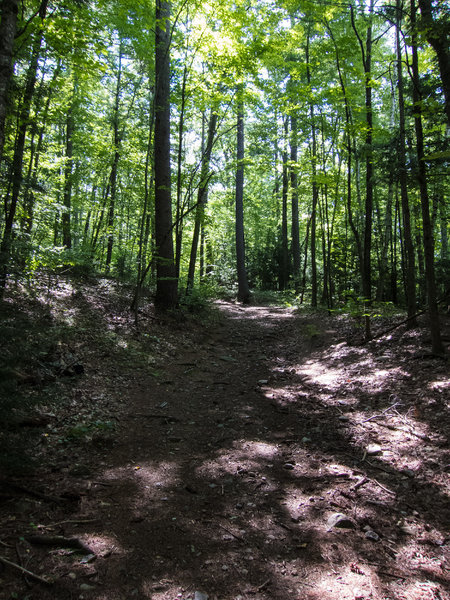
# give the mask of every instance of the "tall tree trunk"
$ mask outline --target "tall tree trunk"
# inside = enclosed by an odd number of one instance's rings
[[[5,124],[7,112],[9,86],[13,70],[12,60],[14,40],[16,31],[17,23],[19,0],[2,0],[1,5],[0,38],[0,164],[2,159],[5,135]]]
[[[283,290],[287,288],[289,277],[289,264],[288,241],[288,213],[287,209],[288,201],[288,158],[287,149],[285,145],[282,154],[282,203],[281,248],[280,283],[280,289]],[[284,122],[285,144],[287,144],[288,126],[288,120],[286,116]]]
[[[240,83],[238,91],[237,126],[237,163],[235,189],[235,203],[236,219],[235,223],[236,243],[236,253],[238,284],[238,300],[244,303],[250,303],[250,292],[248,284],[245,262],[244,216],[243,204],[244,194],[244,118],[243,87]]]
[[[187,294],[191,291],[194,285],[195,269],[200,231],[204,221],[204,216],[208,195],[208,188],[210,177],[209,168],[211,155],[216,131],[217,121],[217,112],[212,108],[209,119],[207,142],[203,154],[197,200],[193,237],[192,241],[187,281]]]
[[[352,158],[353,153],[351,127],[352,129],[352,114],[340,61],[340,58],[337,45],[332,32],[331,27],[327,23],[327,28],[333,41],[335,49],[336,64],[338,72],[341,89],[344,100],[346,120],[346,130],[345,137],[347,153],[347,174],[346,197],[347,220],[355,240],[358,262],[358,269],[362,280],[363,264],[363,251],[360,233],[356,225],[353,217],[352,186],[352,175],[353,171]]]
[[[33,228],[34,212],[34,191],[38,182],[40,158],[44,142],[44,136],[47,126],[47,120],[56,82],[60,74],[63,62],[59,59],[53,74],[52,79],[49,86],[44,108],[39,120],[41,124],[39,130],[37,143],[32,148],[28,172],[27,176],[28,184],[24,194],[24,218],[23,231],[25,235],[30,236]],[[42,89],[44,89],[45,74],[42,75]],[[37,109],[39,106],[39,99],[38,104],[34,103]]]
[[[73,146],[74,116],[73,114],[75,98],[75,88],[67,111],[66,120],[66,148],[65,155],[64,180],[63,203],[64,207],[62,215],[62,224],[63,246],[69,249],[72,247],[71,219],[72,206],[71,208],[72,201],[73,169]]]
[[[8,273],[8,266],[11,250],[13,228],[22,182],[23,174],[22,172],[26,135],[29,123],[30,113],[37,76],[38,63],[41,50],[43,35],[43,29],[39,28],[36,34],[33,45],[32,53],[26,79],[25,89],[19,116],[19,125],[12,165],[12,189],[10,202],[6,209],[5,222],[2,240],[0,246],[0,297],[3,296]],[[47,9],[47,0],[43,0],[40,7],[39,14],[41,21],[44,21]]]
[[[441,24],[434,19],[433,12],[432,0],[419,0],[419,5],[424,25],[424,32],[429,43],[433,48],[436,53],[441,77],[445,100],[445,108],[448,125],[450,128],[450,37],[448,25],[448,19],[443,19]],[[443,2],[443,10],[448,10],[448,4],[446,9]]]
[[[407,311],[409,320],[408,327],[415,327],[418,323],[414,316],[416,312],[416,296],[415,265],[414,247],[412,239],[410,211],[407,182],[406,161],[406,144],[404,98],[404,91],[402,65],[402,57],[400,40],[401,24],[402,0],[397,0],[396,9],[397,13],[396,18],[396,36],[397,70],[398,103],[399,117],[399,140],[397,153],[399,165],[399,175],[401,202],[403,219],[403,232],[405,252],[406,270],[406,291]]]
[[[110,177],[110,201],[108,213],[107,228],[108,236],[106,262],[105,263],[106,271],[109,272],[111,264],[114,241],[115,207],[116,203],[117,177],[118,165],[120,158],[120,153],[121,135],[119,131],[119,111],[121,87],[122,69],[122,39],[119,46],[118,66],[116,88],[114,100],[113,115],[113,140],[114,154]]]
[[[317,271],[316,248],[316,235],[317,209],[319,196],[319,192],[317,184],[317,145],[314,106],[310,101],[309,109],[311,124],[311,133],[312,137],[311,156],[312,182],[312,197],[311,220],[311,230],[310,234],[311,238],[311,306],[315,308],[318,303],[318,288]],[[309,53],[310,35],[308,30],[306,46],[306,71],[308,86],[311,87],[311,77]]]
[[[176,274],[179,278],[181,256],[183,227],[182,210],[182,170],[184,127],[186,99],[186,89],[188,70],[187,65],[185,65],[183,75],[181,94],[181,102],[178,129],[177,173],[176,203],[175,238],[175,254]],[[205,115],[202,113],[202,145],[204,137],[204,127]],[[202,156],[203,154],[203,146],[202,148]]]
[[[144,198],[139,227],[136,285],[134,297],[131,306],[135,316],[135,325],[138,325],[139,304],[140,300],[142,286],[150,266],[145,269],[142,267],[145,265],[150,228],[150,213],[149,208],[150,190],[152,186],[154,178],[153,161],[151,161],[154,120],[155,106],[154,99],[152,99],[149,119],[147,144],[144,175]]]
[[[354,10],[351,6],[351,20],[354,31],[360,46],[365,78],[365,96],[366,130],[365,140],[366,154],[366,178],[365,213],[363,259],[362,282],[363,293],[365,305],[365,338],[370,340],[371,334],[370,318],[368,313],[372,298],[371,261],[372,235],[373,209],[373,122],[372,95],[372,76],[371,72],[372,54],[372,19],[374,7],[374,0],[370,0],[369,11],[369,23],[367,28],[365,46],[358,32],[354,18]]]
[[[412,35],[411,39],[412,63],[414,116],[418,165],[418,174],[421,202],[425,264],[425,272],[431,340],[433,354],[444,354],[445,350],[441,339],[437,299],[434,263],[434,244],[430,213],[425,155],[424,150],[424,141],[421,112],[422,97],[420,89],[420,82],[416,28],[416,0],[411,0],[411,17]]]
[[[155,133],[154,137],[155,201],[155,227],[156,261],[157,276],[155,306],[160,310],[174,308],[178,300],[178,282],[175,268],[172,233],[171,171],[170,158],[170,23],[170,3],[166,0],[156,0],[155,55]]]
[[[298,144],[297,140],[298,124],[296,115],[292,114],[290,118],[291,126],[290,149],[290,159],[291,163],[290,170],[291,209],[292,224],[291,228],[293,267],[293,277],[295,290],[298,294],[300,285],[300,248],[299,225],[298,181],[297,170]]]

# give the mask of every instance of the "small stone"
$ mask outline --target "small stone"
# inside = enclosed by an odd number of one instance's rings
[[[382,447],[377,444],[370,444],[366,447],[366,451],[369,456],[373,456],[378,455],[382,453]]]
[[[96,589],[95,587],[85,583],[82,583],[80,586],[80,590],[85,591],[91,591]]]
[[[295,467],[295,465],[291,463],[285,463],[283,466],[284,469],[289,470],[293,470]]]
[[[370,540],[375,541],[379,541],[380,537],[379,536],[375,531],[368,529],[365,533],[365,537]]]
[[[222,565],[222,571],[228,571],[229,569],[230,568],[226,565]]]
[[[209,596],[205,593],[200,591],[195,591],[194,594],[194,600],[208,600]]]
[[[333,513],[329,518],[327,522],[328,528],[330,531],[333,527],[338,528],[354,528],[355,526],[354,522],[348,517],[342,513]]]
[[[338,420],[342,422],[347,422],[349,421],[349,417],[345,416],[346,415],[342,415],[338,417]]]
[[[262,380],[258,380],[258,385],[264,385],[268,384],[268,380],[266,379],[260,379]]]

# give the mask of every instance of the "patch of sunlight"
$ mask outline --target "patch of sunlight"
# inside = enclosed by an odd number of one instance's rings
[[[114,554],[115,557],[123,557],[129,552],[123,548],[116,537],[105,535],[92,534],[90,535],[83,536],[83,542],[90,548],[96,552],[94,553],[98,556],[109,554]]]
[[[115,481],[125,481],[131,477],[135,477],[139,485],[148,488],[158,488],[162,489],[174,486],[179,481],[178,470],[178,464],[171,462],[163,462],[145,461],[141,462],[137,461],[129,464],[123,467],[109,469],[104,472],[103,479],[108,482]]]
[[[214,459],[207,460],[197,467],[196,472],[203,477],[218,477],[226,473],[235,475],[241,471],[245,470],[246,472],[253,471],[257,472],[268,467],[278,453],[278,449],[276,445],[257,441],[243,440],[239,440],[233,443],[234,448],[225,450]]]
[[[309,364],[298,371],[299,374],[310,378],[313,382],[321,385],[332,386],[336,384],[342,376],[342,369],[333,369],[325,367],[322,363],[318,362],[313,363],[309,362]]]
[[[450,390],[450,379],[446,379],[440,381],[438,380],[429,382],[428,384],[428,388],[441,392],[445,390]]]
[[[118,346],[124,349],[127,349],[128,347],[128,343],[124,340],[119,340],[117,343]]]
[[[384,369],[380,369],[373,372],[372,375],[368,375],[366,379],[373,380],[381,380],[386,378],[391,374],[389,370]]]

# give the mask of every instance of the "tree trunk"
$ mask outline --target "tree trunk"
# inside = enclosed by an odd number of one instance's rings
[[[8,274],[8,267],[11,251],[13,228],[22,182],[23,175],[22,171],[26,136],[29,123],[31,106],[36,83],[38,64],[41,48],[43,36],[43,31],[40,27],[37,32],[33,45],[32,53],[26,79],[25,89],[19,116],[19,125],[12,165],[12,186],[11,199],[6,208],[5,222],[2,241],[0,245],[0,299],[3,295]],[[47,7],[47,0],[43,0],[39,12],[40,19],[43,21],[45,19]]]
[[[286,289],[289,281],[289,264],[288,241],[288,216],[287,212],[288,196],[288,156],[286,147],[284,147],[282,155],[283,164],[282,167],[282,217],[281,234],[282,238],[281,243],[281,259],[279,284],[281,290]],[[286,117],[284,121],[285,141],[287,145],[288,121]]]
[[[240,83],[238,91],[237,138],[237,164],[235,188],[236,216],[235,228],[236,234],[236,253],[238,284],[238,300],[244,303],[250,303],[250,292],[248,284],[245,262],[244,216],[243,206],[244,188],[244,108],[242,96],[243,94],[243,87]]]
[[[406,290],[407,312],[409,319],[408,328],[417,327],[417,320],[414,316],[416,312],[416,299],[415,260],[411,229],[411,222],[407,183],[406,160],[406,142],[405,123],[404,94],[401,47],[400,42],[402,0],[397,0],[396,11],[396,36],[397,70],[398,103],[399,117],[399,140],[398,147],[399,177],[403,223],[403,233],[405,249],[406,273]]]
[[[299,293],[300,281],[300,249],[299,226],[298,180],[297,171],[297,157],[298,159],[297,136],[298,125],[296,115],[291,115],[290,159],[291,163],[290,170],[290,176],[292,221],[291,234],[292,240],[293,274],[295,292]]]
[[[313,308],[317,307],[318,301],[317,261],[316,258],[316,231],[317,209],[319,194],[317,183],[317,147],[314,106],[311,101],[309,107],[311,123],[311,134],[312,138],[311,157],[312,183],[312,197],[311,220],[311,305]],[[309,57],[309,49],[310,37],[308,32],[306,47],[306,71],[308,86],[311,87],[311,77]]]
[[[369,11],[369,24],[367,28],[365,46],[359,35],[354,19],[354,11],[351,7],[351,18],[354,31],[360,45],[365,77],[365,96],[366,130],[365,140],[366,154],[366,176],[365,215],[364,234],[363,257],[362,284],[365,307],[365,338],[370,340],[371,334],[370,318],[368,314],[372,296],[371,265],[372,232],[373,212],[373,121],[371,72],[372,54],[372,18],[374,6],[374,0],[370,0]]]
[[[200,231],[204,221],[204,214],[208,196],[208,188],[210,177],[209,168],[211,155],[216,131],[217,121],[217,113],[211,108],[208,128],[208,132],[206,146],[202,158],[202,162],[198,192],[193,237],[192,241],[187,281],[187,295],[191,291],[194,285],[195,269]]]
[[[182,212],[182,168],[183,150],[184,128],[186,97],[186,89],[188,70],[185,64],[183,75],[181,94],[181,101],[178,130],[177,174],[176,203],[175,238],[175,254],[176,274],[179,278],[182,244],[183,225]],[[204,137],[204,123],[205,117],[202,113],[202,145]],[[203,156],[203,147],[202,154]]]
[[[71,202],[73,178],[73,142],[74,120],[73,111],[74,107],[75,89],[68,109],[66,117],[66,147],[64,173],[64,182],[63,203],[64,207],[62,215],[62,224],[63,246],[69,249],[72,247],[71,220]]]
[[[171,174],[170,157],[170,24],[170,4],[165,0],[156,0],[155,55],[155,130],[154,141],[155,189],[155,231],[157,283],[155,301],[156,308],[160,310],[167,310],[175,307],[178,300],[178,282],[175,269],[172,232]]]
[[[41,124],[39,131],[37,143],[32,148],[28,172],[27,176],[28,184],[24,194],[24,216],[23,231],[26,236],[30,236],[33,228],[34,214],[34,190],[38,184],[39,166],[40,158],[44,143],[44,136],[47,126],[47,120],[56,82],[60,74],[62,67],[62,61],[59,59],[52,77],[47,94],[45,105],[39,120]],[[44,90],[45,76],[43,73],[41,86]],[[38,113],[39,103],[39,98],[37,103],[34,104]]]
[[[433,48],[436,53],[441,77],[445,100],[445,110],[448,124],[450,128],[450,39],[448,25],[448,20],[444,19],[439,23],[434,19],[433,14],[432,0],[419,0],[419,5],[424,25],[424,32],[429,43]],[[447,10],[444,6],[442,10]],[[445,5],[445,1],[441,4]]]
[[[327,23],[327,28],[329,32],[335,48],[335,55],[341,90],[343,95],[345,108],[346,122],[346,134],[345,134],[347,154],[347,176],[346,197],[347,219],[355,241],[358,259],[359,272],[362,278],[363,262],[363,253],[360,233],[353,219],[352,196],[352,137],[351,132],[352,122],[351,109],[341,66],[338,48],[331,29]]]
[[[424,150],[424,141],[421,112],[422,97],[420,90],[420,82],[418,56],[415,28],[416,24],[416,0],[411,0],[411,15],[412,35],[411,39],[413,88],[414,117],[416,137],[416,144],[418,164],[418,174],[421,202],[425,264],[425,272],[431,340],[433,354],[444,354],[445,350],[441,339],[435,279],[434,258],[434,244],[430,213],[425,155]]]
[[[106,272],[109,272],[111,264],[114,241],[115,207],[116,203],[117,177],[118,165],[120,158],[120,153],[121,135],[119,131],[119,112],[121,85],[122,67],[122,39],[119,45],[118,68],[117,79],[113,111],[113,140],[114,156],[110,174],[110,201],[108,213],[107,229],[108,235],[106,263],[105,261]]]
[[[16,31],[19,0],[2,0],[1,5],[0,38],[0,164],[2,159],[5,135],[5,124],[7,111],[9,86],[13,71],[13,66],[12,61],[14,41]]]

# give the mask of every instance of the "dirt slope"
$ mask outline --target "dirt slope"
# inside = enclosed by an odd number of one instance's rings
[[[217,316],[203,325],[192,321],[150,322],[148,329],[136,334],[124,312],[109,320],[110,346],[96,347],[92,333],[98,325],[98,306],[88,308],[88,295],[72,296],[74,315],[84,314],[84,332],[73,352],[83,357],[84,372],[62,383],[69,399],[60,415],[72,415],[70,433],[63,437],[57,423],[50,422],[39,432],[41,464],[26,480],[10,477],[3,482],[0,499],[0,555],[52,582],[46,586],[8,566],[0,574],[0,598],[123,600],[206,600],[284,600],[343,599],[440,600],[449,599],[449,524],[448,363],[425,354],[420,333],[402,330],[365,346],[348,345],[346,322],[326,316],[300,316],[291,309],[216,303]],[[88,548],[72,548],[55,536],[76,539]],[[83,428],[72,424],[90,418],[98,425]]]

